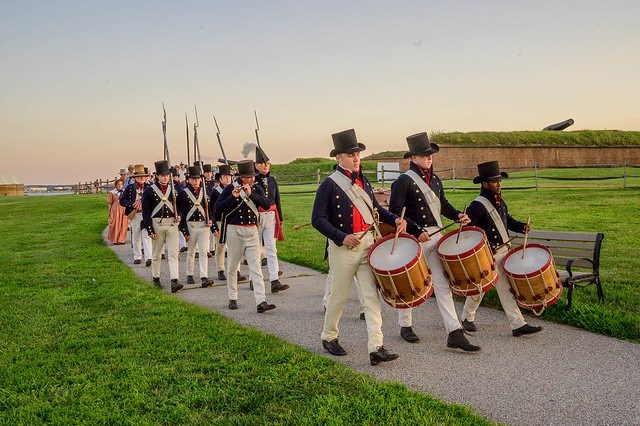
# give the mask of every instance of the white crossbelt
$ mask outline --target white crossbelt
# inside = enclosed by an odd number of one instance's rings
[[[161,192],[157,185],[151,185],[152,188],[156,194],[160,199],[160,203],[157,204],[152,212],[151,217],[155,217],[156,214],[161,210],[164,205],[169,209],[171,213],[175,213],[174,212],[172,204],[168,202],[168,197],[172,191],[172,186],[168,186],[166,195]]]
[[[191,201],[193,205],[189,212],[187,213],[186,217],[186,221],[189,221],[195,212],[199,210],[203,218],[206,217],[204,209],[201,204],[203,197],[203,193],[206,192],[201,189],[197,199],[189,188],[185,188],[185,192]]]
[[[356,184],[353,184],[351,180],[345,175],[338,171],[336,171],[328,177],[333,180],[345,193],[360,213],[367,225],[373,224],[374,220],[372,212],[373,210],[373,205],[369,194]]]
[[[438,227],[442,228],[441,213],[441,203],[439,198],[420,176],[413,170],[408,170],[405,174],[411,178],[417,185],[422,192],[424,196],[432,215],[437,223]]]
[[[488,212],[502,238],[502,242],[505,243],[509,240],[508,232],[500,215],[493,205],[486,197],[482,196],[475,197],[475,201],[481,202]]]

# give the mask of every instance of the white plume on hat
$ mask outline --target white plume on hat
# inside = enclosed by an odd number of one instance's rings
[[[244,158],[248,158],[249,155],[255,152],[256,148],[257,148],[257,144],[252,142],[249,142],[244,144],[243,148],[241,153]]]

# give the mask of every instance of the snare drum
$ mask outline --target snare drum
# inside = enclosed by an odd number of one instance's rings
[[[400,234],[397,239],[393,253],[390,253],[394,243],[395,234],[390,234],[376,242],[370,249],[368,256],[368,262],[373,271],[384,301],[392,307],[402,309],[410,308],[418,306],[431,296],[433,290],[430,271],[425,260],[420,243],[412,236],[408,234]]]
[[[553,256],[548,248],[540,244],[531,243],[524,246],[520,246],[509,251],[503,259],[502,264],[517,303],[521,308],[533,311],[537,315],[541,315],[545,308],[556,303],[562,294],[563,287],[553,261]]]
[[[473,296],[487,291],[493,287],[498,279],[498,275],[494,259],[484,232],[481,228],[473,226],[464,226],[461,231],[455,230],[446,234],[441,238],[436,247],[437,254],[442,261],[445,275],[449,282],[452,292],[461,296]]]

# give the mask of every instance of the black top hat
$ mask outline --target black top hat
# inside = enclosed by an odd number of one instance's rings
[[[223,164],[218,166],[218,172],[214,174],[214,179],[216,180],[220,180],[220,176],[225,175],[230,175],[230,177],[233,173],[232,172],[231,166],[226,164]]]
[[[257,174],[255,168],[255,163],[253,160],[248,159],[244,160],[238,161],[237,165],[238,169],[238,174],[242,177],[251,177],[256,175]]]
[[[256,158],[255,162],[258,163],[266,163],[271,160],[270,159],[266,154],[260,147],[256,146]]]
[[[168,161],[164,160],[162,160],[154,162],[156,173],[157,175],[161,175],[169,173],[171,173],[171,169],[170,169]]]
[[[500,178],[508,178],[508,174],[500,171],[498,161],[492,161],[488,162],[477,164],[478,173],[480,175],[473,179],[473,183],[476,184]]]
[[[438,145],[434,143],[430,143],[428,136],[426,132],[422,132],[407,137],[406,139],[409,147],[409,151],[404,154],[403,158],[408,158],[414,155],[426,156],[431,155],[439,151]]]
[[[212,172],[212,165],[210,164],[204,164],[203,167],[203,172]]]
[[[350,129],[338,133],[332,134],[334,148],[329,155],[333,157],[340,153],[353,153],[363,151],[367,148],[365,145],[357,142],[356,134],[354,129]]]
[[[200,167],[196,166],[191,166],[189,167],[188,168],[187,173],[190,178],[197,178],[201,176],[202,174]]]

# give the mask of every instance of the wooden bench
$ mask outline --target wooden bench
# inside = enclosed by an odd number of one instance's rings
[[[601,244],[604,237],[603,233],[560,232],[548,231],[531,231],[527,239],[527,243],[537,243],[548,247],[553,255],[557,271],[560,275],[564,288],[568,288],[566,303],[566,310],[571,309],[572,295],[574,288],[592,284],[596,285],[599,302],[605,301],[599,273]],[[524,242],[524,234],[510,233],[510,237],[513,237],[512,246],[521,246]],[[562,265],[565,269],[564,271],[559,269]]]

